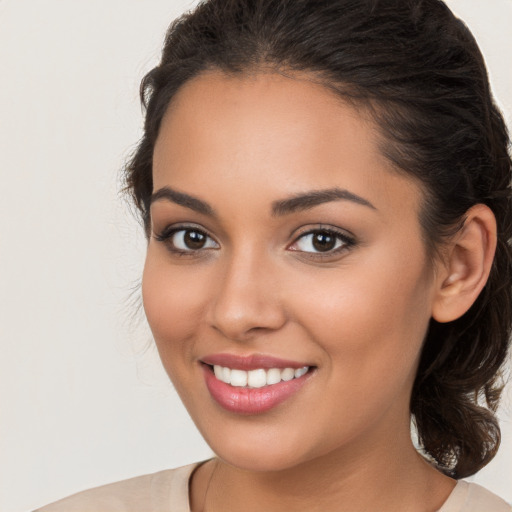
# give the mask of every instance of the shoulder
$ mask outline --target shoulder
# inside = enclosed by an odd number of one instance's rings
[[[508,504],[502,499],[493,493],[478,484],[470,483],[466,481],[460,480],[457,484],[447,501],[438,512],[512,512],[512,506]]]
[[[189,512],[188,495],[188,485],[191,474],[201,463],[197,463],[174,469],[166,470],[117,482],[80,492],[39,509],[34,512],[139,512],[143,510],[154,512]]]

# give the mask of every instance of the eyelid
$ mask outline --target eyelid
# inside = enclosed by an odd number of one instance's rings
[[[166,244],[168,250],[172,253],[178,255],[191,256],[196,255],[201,252],[210,251],[212,247],[184,250],[176,247],[171,244],[171,238],[177,233],[181,231],[195,231],[204,235],[215,243],[217,247],[215,249],[220,246],[219,242],[203,227],[197,224],[183,223],[184,224],[179,223],[177,224],[171,224],[166,226],[159,232],[153,231],[152,236],[158,242]]]
[[[304,225],[296,229],[291,233],[290,237],[296,240],[300,237],[309,234],[319,232],[329,232],[339,236],[344,239],[348,241],[352,241],[355,243],[357,239],[355,235],[348,230],[340,227],[329,224],[324,224],[321,223],[317,224],[310,224]]]
[[[175,223],[167,224],[160,230],[155,230],[154,228],[152,234],[155,238],[160,237],[167,237],[178,231],[183,230],[195,230],[199,232],[203,233],[213,239],[215,239],[209,232],[206,228],[199,224],[187,222],[179,222]]]
[[[343,229],[328,225],[320,225],[315,227],[305,227],[303,231],[296,233],[292,243],[288,246],[288,250],[296,251],[309,258],[326,258],[335,256],[350,249],[358,243],[355,236]],[[342,246],[325,252],[319,251],[302,251],[298,249],[291,249],[293,245],[297,244],[300,239],[316,233],[329,233],[336,237],[337,239],[342,241]]]
[[[293,240],[287,247],[287,249],[301,254],[305,257],[314,259],[331,258],[349,250],[357,244],[356,236],[344,229],[329,225],[324,225],[320,224],[316,226],[309,225],[298,228],[293,235]],[[193,223],[178,223],[166,225],[160,232],[153,230],[152,237],[157,241],[166,244],[168,250],[172,253],[177,255],[188,256],[198,255],[214,249],[220,248],[219,242],[203,226]],[[336,239],[341,241],[341,246],[325,251],[309,251],[293,248],[302,238],[316,233],[328,233],[334,236]],[[185,250],[177,247],[171,242],[171,238],[178,232],[192,230],[203,234],[212,241],[218,247],[203,247],[196,249],[189,249]]]

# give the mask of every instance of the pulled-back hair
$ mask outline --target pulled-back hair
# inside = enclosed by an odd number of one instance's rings
[[[383,135],[380,149],[398,171],[413,176],[423,184],[425,198],[420,218],[427,252],[431,254],[463,224],[466,211],[479,202],[489,206],[496,217],[498,242],[495,258],[487,284],[469,311],[456,321],[442,324],[431,319],[411,397],[410,408],[423,452],[445,473],[460,479],[476,472],[491,460],[499,447],[500,431],[494,415],[502,389],[501,369],[507,356],[512,320],[512,263],[510,241],[512,237],[510,143],[503,118],[493,102],[483,58],[468,28],[439,0],[207,0],[171,24],[167,34],[160,64],[148,73],[141,84],[141,97],[146,109],[144,134],[126,170],[127,187],[141,213],[147,236],[150,229],[149,204],[152,191],[152,164],[153,150],[163,116],[172,98],[183,84],[207,70],[218,70],[228,74],[243,74],[263,69],[278,72],[305,72],[347,100],[370,110]]]

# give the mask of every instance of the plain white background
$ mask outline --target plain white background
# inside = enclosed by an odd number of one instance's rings
[[[171,20],[194,3],[181,0],[0,0],[0,340],[0,511],[9,512],[28,510],[85,488],[210,457],[210,452],[196,431],[161,368],[141,313],[138,286],[144,255],[142,231],[120,196],[119,170],[140,135],[142,118],[137,94],[140,78],[156,63],[166,27]],[[448,2],[473,30],[486,56],[496,94],[510,124],[512,113],[512,69],[510,65],[512,0],[453,0]],[[512,391],[509,385],[502,412],[504,440],[500,455],[474,479],[512,501]]]

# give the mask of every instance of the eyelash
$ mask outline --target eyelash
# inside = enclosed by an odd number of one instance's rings
[[[311,259],[320,259],[332,257],[350,249],[356,245],[356,240],[345,233],[332,228],[325,228],[319,227],[299,234],[287,249],[298,252]],[[199,234],[207,238],[207,244],[212,242],[218,246],[219,245],[206,231],[194,226],[169,226],[160,233],[154,235],[155,240],[159,242],[165,243],[169,251],[173,254],[180,256],[195,256],[200,252],[207,250],[215,249],[218,247],[203,247],[196,249],[190,248],[185,250],[177,248],[171,239],[178,233],[183,232],[184,236],[187,232]],[[321,234],[334,237],[336,244],[340,243],[340,245],[324,252],[306,251],[291,248],[307,237],[316,234]]]
[[[340,242],[339,246],[324,252],[320,251],[316,252],[312,251],[301,251],[297,249],[289,249],[302,253],[306,257],[314,259],[331,258],[338,255],[343,252],[349,250],[356,245],[356,239],[343,232],[330,227],[326,228],[318,227],[299,234],[289,248],[297,244],[308,236],[321,234],[334,237],[336,245],[339,241]]]
[[[177,248],[173,242],[172,239],[176,234],[181,232],[186,233],[195,233],[204,236],[207,240],[212,241],[217,245],[218,244],[210,235],[200,228],[193,226],[169,226],[160,233],[155,235],[155,240],[159,242],[165,243],[169,251],[174,254],[180,256],[194,256],[199,252],[205,250],[212,249],[212,247],[202,247],[198,249],[188,249],[186,250]]]

